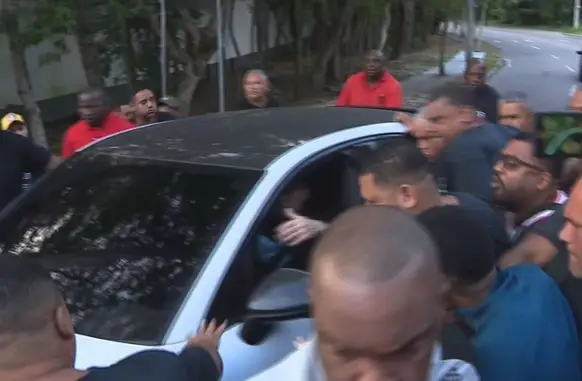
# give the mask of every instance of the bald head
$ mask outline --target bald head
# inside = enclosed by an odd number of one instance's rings
[[[361,379],[377,380],[382,379],[415,380],[426,379],[432,350],[439,333],[444,314],[443,295],[446,285],[439,269],[435,247],[428,235],[412,217],[393,207],[376,205],[351,208],[333,221],[318,243],[313,253],[311,266],[312,276],[311,292],[312,300],[312,309],[322,362],[327,378],[342,381]]]
[[[349,210],[341,215],[332,223],[316,246],[312,258],[312,272],[315,282],[318,272],[324,267],[331,267],[336,274],[342,278],[353,281],[373,284],[389,280],[396,276],[406,269],[438,273],[438,262],[434,245],[429,236],[413,218],[395,207],[383,206],[361,206]]]

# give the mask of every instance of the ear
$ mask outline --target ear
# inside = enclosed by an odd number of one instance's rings
[[[397,198],[398,196],[398,204],[403,208],[407,210],[413,209],[417,206],[418,202],[418,198],[417,191],[412,185],[404,184],[399,187]]]
[[[55,309],[55,320],[54,318],[56,333],[64,340],[69,340],[73,338],[75,333],[73,324],[72,319],[68,310],[65,303],[63,302]]]
[[[541,175],[536,188],[540,190],[548,188],[552,183],[552,176],[547,172],[543,172]]]

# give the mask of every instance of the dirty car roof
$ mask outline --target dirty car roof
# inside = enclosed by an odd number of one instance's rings
[[[111,156],[118,156],[223,166],[238,167],[262,170],[274,159],[295,146],[311,139],[340,130],[371,124],[391,121],[394,115],[394,111],[377,109],[308,106],[306,107],[285,107],[211,114],[181,119],[140,127],[108,138],[85,149],[84,154],[103,154]]]

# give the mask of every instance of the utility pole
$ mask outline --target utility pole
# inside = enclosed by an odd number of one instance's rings
[[[467,63],[472,57],[474,49],[475,35],[475,5],[474,0],[467,0],[467,22],[466,45],[466,49],[465,56]]]
[[[167,64],[167,44],[166,40],[167,36],[167,23],[166,4],[165,0],[160,0],[160,32],[161,36],[160,45],[160,54],[161,88],[162,96],[165,97],[167,96],[167,73],[168,69]]]
[[[476,49],[477,51],[481,51],[481,44],[483,37],[484,30],[486,23],[488,5],[488,1],[487,0],[483,0],[481,6],[481,12],[479,24],[480,24],[479,31],[479,35],[476,42],[477,46]]]
[[[581,8],[580,0],[574,0],[573,15],[573,28],[575,29],[579,29],[580,15],[580,6]]]
[[[222,0],[216,0],[216,9],[217,31],[217,49],[218,83],[218,98],[219,112],[221,113],[225,112],[225,78],[224,65],[225,61],[224,50],[224,40],[223,36],[224,30],[223,21],[223,17]]]

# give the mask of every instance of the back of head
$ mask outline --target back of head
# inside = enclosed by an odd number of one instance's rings
[[[311,268],[314,284],[318,282],[320,271],[323,267],[331,268],[338,277],[366,285],[377,284],[394,278],[406,268],[414,268],[428,277],[432,275],[439,279],[438,262],[434,245],[429,236],[411,216],[394,207],[386,206],[360,206],[349,209],[333,221],[315,247],[312,257]]]
[[[56,308],[62,303],[59,291],[48,272],[43,268],[30,260],[9,255],[0,256],[0,350],[7,344],[5,340],[10,339],[13,344],[20,337],[27,337],[42,334],[54,321]]]
[[[456,107],[465,107],[476,108],[476,104],[475,93],[473,89],[470,85],[461,82],[451,81],[435,88],[429,93],[429,102],[434,102],[440,100],[444,100],[448,103]]]
[[[415,140],[407,137],[397,137],[390,139],[378,146],[363,152],[360,161],[361,174],[373,174],[374,181],[380,185],[398,186],[404,184],[415,184],[425,180],[430,173],[430,166],[429,161],[416,145]]]
[[[438,248],[441,268],[445,275],[451,280],[460,284],[469,285],[475,284],[491,273],[495,266],[495,247],[491,238],[481,223],[459,206],[448,205],[431,208],[418,216],[418,220],[430,233]]]

